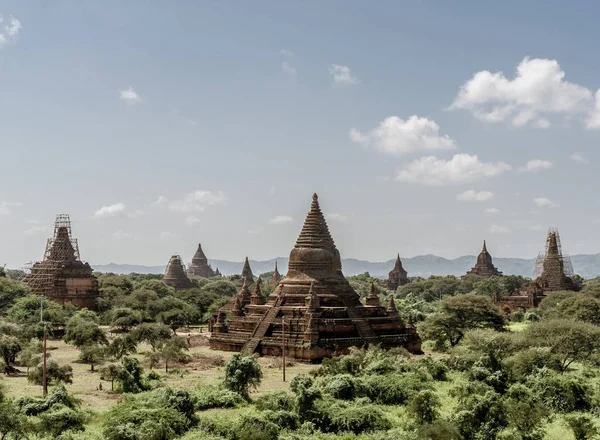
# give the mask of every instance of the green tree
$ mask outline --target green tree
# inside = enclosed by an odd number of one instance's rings
[[[140,312],[127,307],[118,307],[120,308],[113,309],[110,313],[110,323],[112,327],[116,327],[117,330],[121,332],[126,332],[130,331],[132,327],[141,323],[142,321],[141,313]]]
[[[138,393],[146,390],[147,388],[146,384],[144,383],[142,374],[143,370],[139,362],[136,358],[128,357],[122,358],[122,368],[116,379],[120,386],[121,391],[125,393]]]
[[[181,338],[176,337],[166,341],[160,348],[158,352],[160,356],[164,363],[165,368],[165,372],[168,372],[169,362],[183,362],[187,361],[188,357],[185,353],[188,349],[187,343]]]
[[[106,354],[106,349],[98,344],[89,344],[81,347],[80,350],[79,361],[90,365],[90,371],[94,372],[95,365],[100,365],[104,363]]]
[[[437,347],[442,347],[448,342],[452,347],[461,342],[467,330],[479,328],[489,328],[500,331],[504,328],[505,320],[499,310],[488,297],[472,294],[465,294],[446,298],[442,300],[438,311],[426,319],[420,329],[421,336],[425,339],[436,341]]]
[[[18,338],[14,336],[4,334],[0,336],[0,355],[3,361],[4,365],[4,373],[9,374],[13,373],[15,370],[11,364],[15,362],[17,356],[22,349],[21,344]]]
[[[123,357],[136,352],[138,343],[133,335],[129,334],[123,336],[118,336],[112,339],[112,340],[107,348],[107,354],[112,357],[116,359],[120,359]]]
[[[169,297],[158,300],[156,305],[158,309],[156,312],[157,319],[164,324],[170,327],[174,334],[179,327],[191,324],[198,321],[199,315],[195,309],[184,301],[180,299],[172,297]]]
[[[76,314],[68,320],[65,329],[64,341],[80,348],[86,345],[90,345],[97,344],[106,345],[109,343],[105,333],[100,327],[98,323],[98,318],[94,312],[84,309]]]
[[[62,382],[70,384],[72,383],[73,373],[72,367],[68,365],[60,366],[57,362],[52,360],[47,362],[47,381],[48,385],[55,383]],[[28,381],[38,385],[42,385],[43,376],[42,365],[38,365],[35,369],[31,370],[28,376]]]
[[[555,319],[546,321],[544,320],[530,325],[525,334],[525,339],[530,346],[539,347],[548,347],[552,357],[558,360],[560,367],[560,371],[566,371],[573,362],[587,362],[596,355],[600,354],[600,327],[585,322],[562,319]]]
[[[224,387],[230,390],[236,392],[249,399],[249,391],[258,387],[262,379],[262,370],[255,356],[246,356],[239,353],[235,353],[225,367],[225,374]]]
[[[0,439],[4,440],[25,438],[27,433],[30,429],[30,424],[28,418],[20,412],[18,407],[14,403],[13,401],[3,396],[0,391]]]
[[[597,438],[599,431],[597,427],[596,427],[592,418],[589,414],[581,412],[575,412],[565,416],[565,422],[573,432],[575,440],[587,440]]]
[[[132,333],[132,338],[139,343],[144,342],[148,343],[154,351],[164,343],[164,342],[172,337],[172,331],[166,325],[157,323],[143,323],[135,328]]]
[[[101,376],[99,377],[103,380],[110,381],[111,383],[111,391],[114,391],[114,381],[119,378],[122,373],[123,368],[120,364],[111,363],[102,367],[100,371]]]
[[[10,279],[11,278],[0,277],[0,312],[4,313],[13,303],[17,298],[24,297],[30,293],[27,287],[24,283]]]
[[[407,407],[407,410],[419,424],[430,423],[439,418],[441,405],[441,401],[435,392],[431,390],[422,390],[413,396]]]

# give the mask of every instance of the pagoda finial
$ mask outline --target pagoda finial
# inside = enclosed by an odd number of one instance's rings
[[[392,295],[387,309],[388,314],[397,314],[397,309],[395,305],[394,297]]]
[[[316,192],[314,192],[312,198],[314,202],[317,202],[318,200],[318,196]]]
[[[483,242],[483,245],[482,252],[487,252],[486,241],[485,239]]]
[[[378,295],[377,297],[374,281],[371,281],[370,291],[366,299],[366,305],[371,306],[380,306],[380,303]]]

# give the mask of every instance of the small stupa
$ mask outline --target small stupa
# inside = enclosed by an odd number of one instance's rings
[[[471,276],[473,275],[482,277],[501,276],[502,274],[493,264],[492,258],[487,249],[486,245],[486,241],[484,240],[482,249],[480,253],[477,258],[475,266],[462,277]]]
[[[395,263],[394,268],[389,272],[388,277],[387,288],[390,290],[395,290],[399,287],[410,283],[407,272],[403,267],[398,253]]]
[[[216,313],[213,319],[215,323],[210,339],[210,347],[214,349],[279,356],[282,349],[282,332],[285,331],[285,348],[288,356],[306,362],[316,362],[335,353],[347,352],[350,347],[376,344],[385,348],[402,346],[413,352],[421,353],[420,339],[414,328],[408,328],[401,319],[395,307],[387,308],[381,305],[363,305],[358,295],[343,275],[340,255],[331,236],[318,202],[318,197],[314,193],[311,207],[295,245],[290,254],[288,272],[271,294],[265,304],[256,304],[257,296],[244,306],[244,294],[241,290],[236,297]],[[225,314],[231,314],[226,325]]]
[[[244,263],[241,274],[241,278],[246,280],[246,281],[249,285],[254,283],[254,276],[251,269],[249,262],[248,257],[246,257]]]
[[[185,289],[194,287],[194,285],[188,277],[186,273],[185,266],[180,256],[178,255],[173,255],[170,259],[165,272],[163,279],[163,283],[177,290],[181,289]]]
[[[570,290],[574,291],[579,290],[577,286],[572,279],[573,271],[571,260],[567,255],[563,255],[559,234],[557,229],[550,228],[547,236],[545,252],[539,255],[536,261],[536,267],[534,273],[534,280],[541,288],[545,292],[549,291]]]
[[[277,260],[275,263],[275,268],[272,275],[271,280],[272,283],[277,284],[280,282],[282,277],[281,276],[278,270]]]
[[[43,261],[34,263],[30,271],[23,280],[33,293],[45,296],[52,300],[61,304],[69,303],[84,308],[95,309],[99,295],[97,278],[93,274],[93,270],[88,263],[81,261],[77,239],[72,238],[70,217],[66,214],[60,214],[56,216],[53,238],[48,239]]]
[[[213,270],[208,263],[208,260],[202,249],[201,244],[198,244],[198,248],[195,254],[192,259],[191,265],[187,268],[187,274],[190,276],[194,276],[206,278],[210,278],[215,276],[217,274]]]

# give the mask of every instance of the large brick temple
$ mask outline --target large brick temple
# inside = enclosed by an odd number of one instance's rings
[[[180,256],[178,255],[173,255],[168,262],[163,279],[163,283],[175,289],[176,290],[192,288],[194,285],[187,275],[185,266]]]
[[[192,259],[191,263],[187,270],[187,274],[190,276],[195,276],[199,277],[210,278],[216,276],[215,272],[209,264],[207,258],[202,249],[201,244],[199,244],[196,252]]]
[[[387,309],[375,294],[370,296],[367,306],[361,303],[360,298],[343,275],[340,256],[332,238],[315,194],[303,227],[289,258],[288,272],[264,303],[258,282],[254,294],[250,295],[246,282],[238,295],[218,312],[211,326],[210,347],[214,349],[279,356],[282,352],[282,330],[285,331],[286,355],[304,362],[316,362],[335,353],[347,351],[349,347],[376,344],[386,347],[406,347],[409,351],[421,353],[420,339],[412,323],[405,324],[400,317],[392,300]]]
[[[72,238],[70,217],[66,214],[58,214],[56,218],[53,237],[48,239],[43,260],[32,265],[30,272],[23,280],[33,293],[45,296],[54,301],[61,304],[70,303],[79,307],[95,309],[97,304],[97,299],[99,295],[97,278],[93,274],[93,270],[89,264],[80,260],[78,243],[76,239]]]
[[[465,276],[472,276],[472,275],[484,277],[499,276],[503,274],[494,266],[493,262],[492,257],[488,251],[485,240],[484,240],[482,249],[477,258],[476,264],[472,269],[467,272]]]
[[[394,267],[388,274],[387,288],[394,291],[399,287],[410,283],[407,272],[403,267],[398,253],[398,255]]]

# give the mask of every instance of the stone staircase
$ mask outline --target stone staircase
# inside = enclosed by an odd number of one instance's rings
[[[280,306],[279,305],[280,301],[278,297],[278,299],[274,306],[264,315],[259,323],[254,330],[248,342],[243,347],[242,351],[248,354],[251,354],[255,352],[264,336],[265,336],[274,318],[276,317],[280,310]]]
[[[371,342],[377,339],[377,336],[373,330],[370,325],[361,314],[353,306],[348,303],[351,301],[345,298],[344,302],[347,308],[347,312],[350,319],[355,324],[358,331],[361,337],[367,341]]]

